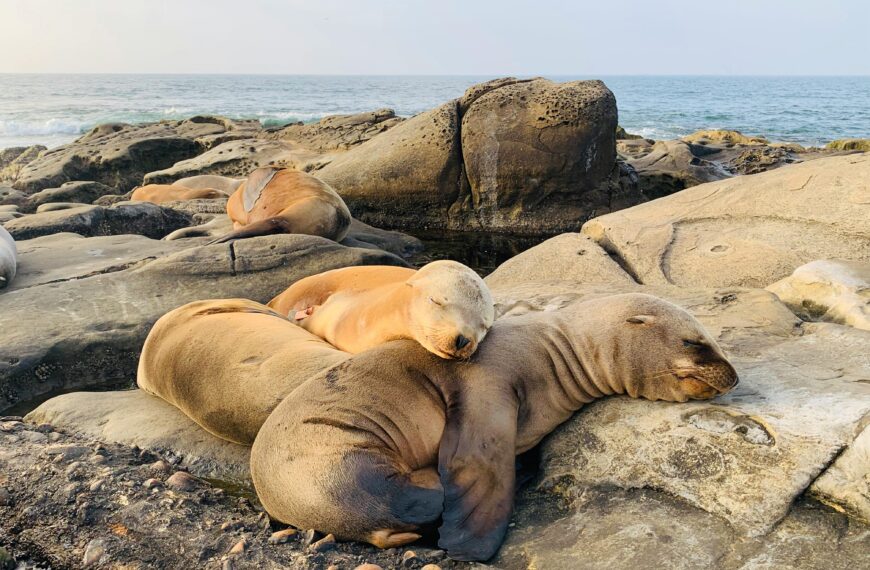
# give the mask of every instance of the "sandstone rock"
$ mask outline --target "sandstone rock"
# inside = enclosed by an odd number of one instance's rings
[[[866,152],[870,151],[870,139],[838,139],[827,144],[825,148],[833,150],[859,151]]]
[[[623,140],[621,141],[630,140],[646,140],[640,135],[632,134],[627,132],[623,127],[617,126],[615,135],[617,140]]]
[[[319,122],[308,124],[299,123],[286,126],[269,134],[267,138],[275,140],[283,140],[313,151],[324,151],[345,150],[364,142],[400,123],[404,120],[396,115],[392,109],[381,109],[376,111],[349,115],[335,115],[322,118]]]
[[[43,213],[82,207],[83,204],[75,202],[50,202],[41,205],[37,207],[35,213]]]
[[[686,136],[681,139],[687,142],[705,145],[709,144],[744,145],[762,145],[769,144],[769,141],[763,137],[753,137],[744,135],[738,131],[730,130],[701,130]]]
[[[870,523],[870,479],[868,475],[870,471],[870,428],[863,425],[870,425],[870,417],[866,417],[859,428],[863,428],[851,444],[818,479],[816,479],[810,489],[811,494],[837,510],[847,513],[851,516]]]
[[[729,173],[716,164],[701,157],[708,152],[703,147],[676,140],[656,142],[648,153],[637,159],[627,161],[638,173],[640,190],[649,198],[658,198],[706,182],[714,181],[729,177]]]
[[[550,239],[510,259],[502,264],[492,273],[485,278],[486,283],[492,288],[509,286],[518,284],[553,280],[566,281],[575,281],[579,283],[634,283],[631,277],[620,268],[597,243],[587,236],[577,233],[566,233]]]
[[[35,145],[28,147],[18,147],[8,148],[0,150],[0,180],[14,181],[23,167],[38,157],[41,152],[47,150],[47,147],[40,145]]]
[[[72,202],[84,204],[89,204],[98,198],[105,195],[118,195],[117,190],[99,182],[87,181],[74,181],[65,183],[57,188],[49,188],[40,191],[30,196],[25,207],[27,212],[36,210],[40,205],[53,202]]]
[[[28,195],[15,189],[10,186],[0,185],[0,204],[9,205],[15,205],[22,206],[27,203]]]
[[[235,178],[244,178],[255,169],[264,166],[274,166],[305,170],[309,163],[320,158],[320,154],[298,147],[286,142],[257,139],[243,139],[222,143],[197,156],[175,162],[173,165],[150,171],[144,177],[144,184],[168,184],[180,179],[204,175],[216,175]]]
[[[808,320],[819,319],[848,325],[861,329],[870,331],[870,262],[827,260],[818,260],[797,268],[792,275],[768,286],[767,290],[777,295],[779,299],[797,313]]]
[[[594,239],[639,281],[647,284],[670,283],[681,286],[717,287],[734,285],[764,287],[788,275],[798,266],[818,258],[870,261],[870,157],[863,155],[848,155],[818,159],[765,173],[704,184],[652,202],[590,220],[581,231]]]
[[[89,205],[35,214],[6,223],[6,228],[16,239],[24,240],[62,232],[69,232],[87,236],[113,235],[134,233],[158,239],[175,230],[191,224],[191,217],[183,212],[148,203],[139,202],[135,203],[119,203],[109,207]]]
[[[623,157],[630,159],[636,159],[644,156],[650,153],[653,149],[655,142],[645,139],[639,138],[641,139],[619,140],[618,138],[616,145],[617,153]]]
[[[0,329],[5,333],[0,347],[0,411],[18,402],[32,400],[57,390],[130,385],[134,381],[139,352],[150,327],[161,316],[173,308],[197,299],[242,297],[266,302],[299,278],[339,267],[372,264],[405,265],[401,259],[385,252],[345,247],[323,238],[297,235],[277,235],[240,240],[233,243],[189,248],[130,269],[26,288],[0,295]],[[27,328],[17,325],[27,321]]]
[[[23,217],[25,214],[15,211],[0,211],[0,224],[4,224],[13,220]]]

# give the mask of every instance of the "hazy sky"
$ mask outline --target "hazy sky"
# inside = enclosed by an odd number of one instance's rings
[[[870,0],[649,0],[643,1],[461,0],[0,0],[0,72],[284,73],[289,74],[550,74],[870,74],[870,49],[867,42]]]

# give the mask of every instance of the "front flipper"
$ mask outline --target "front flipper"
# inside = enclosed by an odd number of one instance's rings
[[[209,242],[206,245],[231,242],[240,239],[259,236],[288,233],[293,233],[290,223],[285,218],[277,217],[267,219],[252,223]]]
[[[518,400],[514,392],[493,384],[486,390],[463,390],[458,401],[449,403],[447,421],[439,452],[439,472],[444,491],[444,508],[438,546],[447,551],[450,558],[466,561],[483,561],[492,557],[502,543],[512,511],[515,486],[515,447],[517,424]]]

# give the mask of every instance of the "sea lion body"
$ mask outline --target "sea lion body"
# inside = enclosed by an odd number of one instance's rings
[[[231,196],[227,204],[227,212],[234,223],[235,231],[214,241],[220,243],[248,237],[278,233],[294,233],[320,236],[340,242],[347,234],[351,220],[351,214],[343,200],[330,186],[311,175],[300,171],[266,167],[255,170]]]
[[[250,445],[266,417],[289,392],[315,374],[350,357],[301,329],[261,304],[241,299],[194,301],[170,312],[157,321],[146,339],[138,365],[137,382],[140,388],[173,404],[212,434],[233,442]]]
[[[186,188],[199,190],[204,189],[214,189],[224,193],[228,196],[235,192],[245,179],[240,179],[217,175],[197,175],[180,179],[172,182],[172,186],[181,186]]]
[[[467,358],[476,350],[494,321],[494,306],[488,287],[473,270],[457,262],[444,260],[430,263],[419,270],[387,266],[347,267],[304,278],[270,301],[269,306],[278,312],[293,318],[298,314],[297,322],[304,328],[344,351],[358,353],[388,341],[405,338],[416,340],[429,351],[443,358]]]
[[[6,288],[15,276],[17,271],[17,249],[14,240],[5,228],[0,225],[0,289]]]
[[[212,188],[207,188],[193,189],[178,185],[150,184],[136,188],[133,192],[130,200],[150,202],[155,204],[159,204],[176,201],[182,201],[198,199],[206,199],[227,198],[227,194],[219,190]]]
[[[557,313],[534,313],[495,322],[486,341],[469,361],[444,361],[410,341],[391,342],[358,355],[306,381],[282,401],[262,426],[252,447],[251,470],[257,494],[270,516],[280,521],[390,548],[418,539],[420,531],[443,517],[439,544],[451,557],[463,560],[488,560],[501,544],[512,509],[515,455],[529,449],[585,404],[605,395],[617,394],[672,401],[714,397],[736,385],[737,375],[716,344],[691,315],[671,304],[647,295],[627,294],[579,303]]]

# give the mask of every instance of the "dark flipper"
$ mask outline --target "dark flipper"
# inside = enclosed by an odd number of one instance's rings
[[[231,242],[240,239],[259,236],[287,233],[293,233],[291,225],[285,218],[277,217],[267,219],[252,223],[209,242],[206,245]]]
[[[483,561],[492,557],[503,541],[512,510],[515,485],[515,450],[518,404],[516,396],[512,391],[492,387],[482,394],[463,391],[462,398],[470,401],[450,402],[446,426],[439,452],[439,472],[444,491],[444,509],[439,544],[454,560]]]

